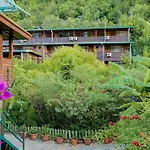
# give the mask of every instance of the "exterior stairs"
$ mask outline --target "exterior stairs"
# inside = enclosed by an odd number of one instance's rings
[[[16,127],[17,127],[18,134],[20,132],[22,132],[24,135],[24,133],[20,127],[14,122],[6,112],[2,110],[1,114],[0,123],[0,150],[21,150],[20,148],[16,148],[18,147],[11,141],[6,137],[5,136],[4,131],[5,131],[12,135],[15,140],[19,141],[22,146],[22,150],[25,150],[24,142],[24,138],[21,139],[13,130],[14,129],[10,129],[7,125],[8,122],[12,124]]]

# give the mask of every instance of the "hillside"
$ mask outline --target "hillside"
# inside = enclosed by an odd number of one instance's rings
[[[37,26],[42,26],[43,28],[74,27],[88,27],[118,25],[129,25],[134,26],[134,30],[132,34],[132,38],[135,43],[136,54],[143,54],[143,50],[145,55],[149,55],[150,43],[149,41],[150,37],[150,22],[149,24],[150,16],[150,7],[149,9],[150,1],[148,0],[133,0],[135,1],[129,0],[90,0],[16,0],[16,2],[19,6],[23,8],[31,14],[31,17],[25,16],[22,14],[17,13],[8,15],[19,24],[25,28],[33,28]]]

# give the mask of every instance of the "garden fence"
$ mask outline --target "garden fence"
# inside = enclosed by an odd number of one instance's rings
[[[47,128],[48,132],[49,132],[49,136],[52,138],[55,138],[58,134],[62,134],[65,139],[71,139],[75,137],[77,137],[79,139],[83,139],[84,137],[88,137],[93,135],[99,131],[100,130],[83,130],[77,131],[73,130],[59,129]],[[38,132],[39,135],[41,135],[41,132],[43,127],[39,127],[33,126],[35,127],[26,127],[26,131],[29,133],[32,128],[35,128]],[[10,124],[8,124],[8,127],[13,131],[16,133],[18,133],[17,128],[14,126]]]

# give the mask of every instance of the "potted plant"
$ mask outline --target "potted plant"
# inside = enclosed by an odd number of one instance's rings
[[[49,135],[50,131],[49,133],[49,128],[46,127],[48,126],[43,126],[42,129],[41,134],[42,132],[42,140],[45,142],[49,140]]]
[[[38,132],[36,128],[34,127],[33,126],[30,130],[30,136],[31,140],[36,140],[38,136],[37,132],[38,134]]]
[[[58,144],[62,144],[64,140],[64,138],[63,134],[60,133],[56,135],[56,143]]]
[[[74,136],[71,140],[72,145],[77,145],[78,141],[77,136]]]
[[[26,138],[27,136],[26,125],[24,124],[19,127],[23,130],[21,131],[20,132],[20,137],[22,138]]]
[[[85,145],[89,145],[93,142],[92,141],[90,136],[85,137],[83,138],[84,142]]]

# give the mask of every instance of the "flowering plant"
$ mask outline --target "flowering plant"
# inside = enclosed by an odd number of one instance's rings
[[[0,100],[6,100],[12,97],[12,95],[8,90],[8,82],[3,82],[1,78],[0,81]]]
[[[150,118],[147,116],[131,115],[133,116],[122,116],[119,121],[115,123],[111,122],[109,122],[109,127],[99,131],[99,132],[94,135],[94,140],[100,141],[106,144],[112,143],[124,145],[124,149],[135,149],[140,150],[144,148],[145,149],[150,149],[150,136],[149,132],[150,128],[149,124]]]

